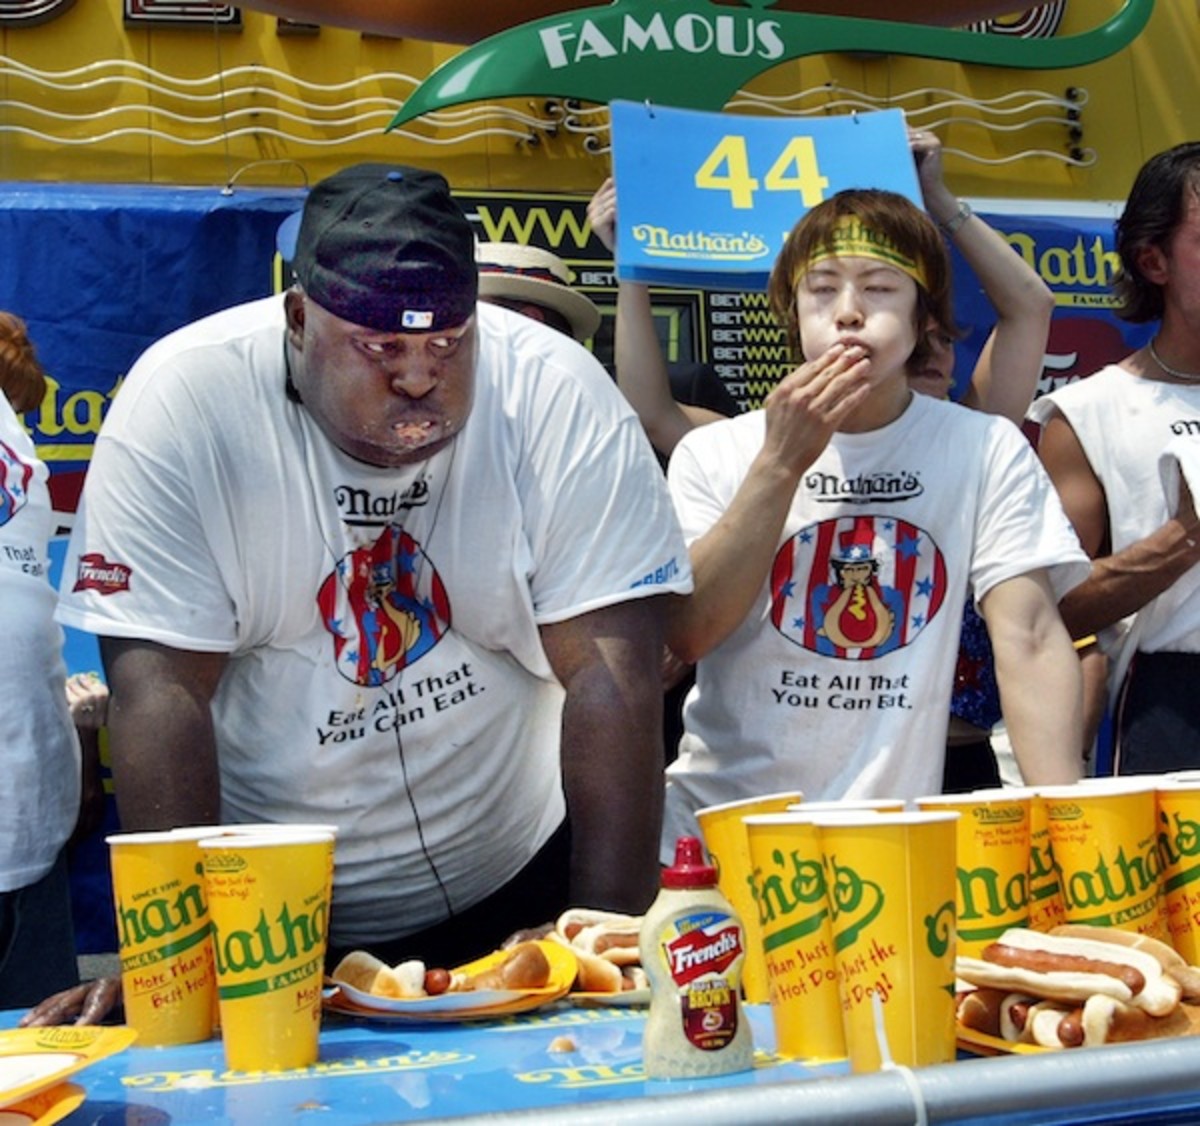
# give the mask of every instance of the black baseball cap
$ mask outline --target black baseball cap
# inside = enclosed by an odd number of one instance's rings
[[[459,325],[473,314],[478,294],[478,275],[474,254],[474,235],[466,216],[451,195],[447,182],[439,173],[406,166],[366,163],[347,167],[315,185],[305,201],[291,264],[298,283],[317,304],[346,321],[385,332],[431,332]]]

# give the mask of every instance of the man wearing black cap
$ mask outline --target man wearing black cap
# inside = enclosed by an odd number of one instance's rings
[[[653,893],[661,794],[658,595],[691,589],[687,555],[651,449],[605,372],[579,345],[553,330],[480,303],[472,231],[441,176],[412,168],[359,164],[316,185],[306,202],[293,264],[297,284],[284,294],[213,315],[156,343],[131,370],[97,444],[64,573],[61,621],[99,634],[112,696],[110,725],[117,799],[125,829],[223,821],[328,821],[338,825],[331,956],[362,946],[393,962],[410,955],[447,965],[492,948],[511,930],[543,921],[569,902],[640,911]]]

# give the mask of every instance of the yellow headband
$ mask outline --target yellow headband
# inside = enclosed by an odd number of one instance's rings
[[[865,257],[883,262],[900,270],[909,276],[919,285],[928,290],[925,273],[918,263],[899,249],[891,238],[882,232],[866,227],[857,216],[847,215],[839,219],[832,230],[829,243],[817,248],[799,272],[796,282],[819,262],[836,257]]]

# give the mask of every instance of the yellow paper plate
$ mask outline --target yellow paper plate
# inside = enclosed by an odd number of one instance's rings
[[[341,983],[325,1000],[326,1009],[350,1015],[417,1021],[458,1021],[482,1019],[527,1011],[555,1001],[566,995],[577,973],[577,960],[569,949],[553,941],[539,940],[538,944],[550,964],[550,977],[545,987],[531,990],[486,990],[449,992],[434,996],[406,999],[380,997]],[[506,960],[512,951],[500,950],[454,969],[451,973],[475,975],[494,968]]]
[[[958,1024],[956,1031],[958,1046],[964,1050],[981,1055],[1024,1054],[1038,1054],[1052,1050],[1036,1044],[1009,1041],[974,1029],[970,1029]]]
[[[0,1107],[0,1124],[6,1126],[50,1126],[64,1118],[83,1103],[86,1093],[83,1088],[71,1083],[64,1083],[28,1097],[14,1104]]]
[[[87,1026],[57,1026],[41,1028],[29,1028],[0,1031],[0,1106],[6,1107],[60,1084],[64,1079],[92,1063],[123,1050],[136,1040],[137,1032],[126,1026],[107,1027]]]

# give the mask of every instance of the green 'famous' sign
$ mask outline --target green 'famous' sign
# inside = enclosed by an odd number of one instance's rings
[[[1049,69],[1084,66],[1113,54],[1128,45],[1147,24],[1154,0],[1128,0],[1106,23],[1086,33],[1046,40],[1027,40],[888,21],[774,11],[773,0],[749,0],[741,7],[701,0],[616,0],[610,5],[575,10],[523,24],[482,41],[439,66],[412,94],[388,127],[394,128],[429,112],[470,101],[517,96],[570,97],[604,104],[615,98],[697,109],[720,110],[737,90],[759,74],[787,60],[833,51],[877,52],[1024,69]]]

